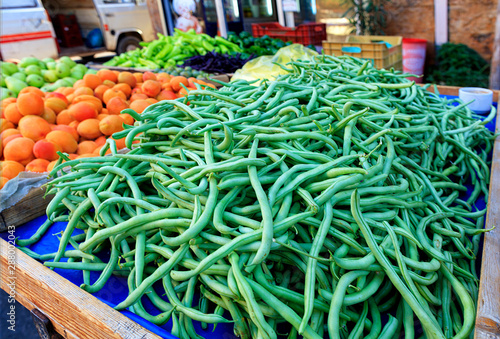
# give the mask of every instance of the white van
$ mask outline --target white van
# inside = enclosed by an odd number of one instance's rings
[[[145,0],[2,0],[0,11],[0,55],[3,60],[18,59],[29,56],[33,56],[42,59],[47,57],[56,58],[63,55],[70,55],[88,56],[104,51],[115,51],[119,54],[138,47],[140,41],[150,41],[155,39],[155,33],[152,26],[149,12]]]

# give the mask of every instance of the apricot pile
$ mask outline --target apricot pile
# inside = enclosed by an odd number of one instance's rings
[[[107,138],[112,138],[112,134],[123,130],[124,125],[133,125],[135,121],[131,115],[120,112],[129,108],[140,114],[150,105],[162,100],[172,100],[186,95],[189,90],[196,89],[195,82],[204,86],[213,86],[197,79],[178,76],[173,77],[165,73],[157,74],[150,72],[140,73],[122,72],[107,70],[100,70],[95,74],[87,74],[80,80],[76,81],[72,87],[62,87],[53,92],[46,93],[35,87],[27,87],[21,90],[17,98],[6,98],[1,103],[0,136],[0,189],[9,180],[15,177],[22,171],[43,172],[50,171],[59,157],[58,152],[66,153],[70,159],[98,156]],[[125,148],[124,139],[115,140],[118,149]]]

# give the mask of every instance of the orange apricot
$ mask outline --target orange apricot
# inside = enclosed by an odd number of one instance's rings
[[[19,92],[18,96],[19,95],[27,93],[32,93],[37,95],[41,97],[42,98],[44,98],[46,95],[43,91],[36,87],[32,86],[29,86],[24,88]]]
[[[85,84],[85,86],[90,88],[93,90],[98,86],[102,84],[102,81],[100,77],[96,74],[90,74],[90,73],[84,75],[83,80]]]
[[[47,168],[50,162],[51,161],[49,161],[45,159],[34,159],[25,166],[25,170],[30,172],[34,172],[41,173],[47,172]]]
[[[19,111],[16,103],[10,103],[4,108],[3,113],[4,118],[8,121],[14,124],[18,124],[19,121],[23,116]]]
[[[98,146],[97,145],[94,141],[88,140],[87,140],[79,143],[76,152],[79,155],[92,153]]]
[[[132,109],[138,113],[142,113],[150,104],[147,100],[146,102],[147,99],[141,99],[131,102],[130,107]]]
[[[73,153],[76,151],[78,144],[72,134],[66,131],[60,130],[54,130],[46,135],[46,139],[53,142],[61,147],[62,151],[66,153]]]
[[[182,88],[184,88],[180,85],[182,84],[187,87],[189,85],[188,82],[187,78],[183,76],[174,76],[176,77],[172,77],[170,81],[170,85],[172,86],[173,91],[177,92]]]
[[[96,97],[92,95],[81,95],[76,97],[75,97],[72,102],[72,104],[75,104],[83,101],[92,103],[99,114],[103,108],[102,101]]]
[[[164,89],[156,96],[156,98],[158,101],[165,100],[173,100],[177,98],[177,97],[174,92]]]
[[[121,111],[129,107],[129,106],[126,100],[121,97],[113,97],[107,102],[106,106],[109,114],[113,115],[120,114]]]
[[[150,97],[155,97],[160,93],[161,89],[161,85],[158,81],[152,80],[147,80],[142,84],[141,88],[144,94],[148,95]]]
[[[44,110],[44,102],[42,98],[38,95],[33,93],[24,93],[26,94],[19,95],[16,103],[19,111],[23,116],[30,115],[42,115]]]
[[[62,147],[52,141],[50,141],[45,139],[41,139],[34,144],[33,151],[35,157],[41,159],[45,159],[49,161],[57,160],[60,156],[56,153],[62,151]]]
[[[61,98],[57,97],[50,97],[45,100],[45,107],[47,107],[51,109],[57,114],[64,110],[68,107],[68,101],[66,97],[65,96],[65,100]]]
[[[103,97],[105,91],[109,89],[111,87],[104,85],[98,85],[94,91],[94,96],[98,98],[102,101]]]
[[[68,125],[55,125],[52,130],[55,131],[64,131],[70,133],[75,140],[78,141],[80,138],[80,136],[77,131],[75,127]],[[78,123],[77,121],[74,122]]]
[[[72,121],[76,121],[75,120],[70,114],[68,110],[62,110],[56,117],[56,124],[59,125],[69,125]]]
[[[35,142],[44,138],[51,130],[50,124],[46,120],[39,116],[24,116],[19,122],[18,128],[23,137],[32,139]]]
[[[153,72],[149,71],[145,71],[147,72],[144,72],[142,77],[142,81],[145,82],[148,80],[152,80],[156,81],[157,80],[157,76]]]
[[[129,102],[132,102],[136,100],[143,99],[147,99],[148,97],[148,96],[142,93],[134,93],[136,94],[132,94],[129,100],[131,101]]]
[[[92,88],[85,86],[83,87],[77,88],[74,92],[75,96],[86,95],[93,95],[94,92]]]
[[[112,82],[116,83],[118,79],[117,75],[112,71],[110,70],[104,69],[102,69],[96,72],[98,73],[96,74],[101,80],[103,82],[106,80],[112,81]]]
[[[95,139],[102,135],[101,130],[100,132],[99,125],[100,121],[97,119],[87,119],[83,121],[82,121],[78,124],[77,131],[80,135],[82,137],[86,139]]]
[[[115,85],[114,84],[113,89],[115,89],[123,92],[127,98],[130,97],[132,90],[132,88],[126,83],[120,83]]]
[[[106,90],[103,95],[103,101],[106,105],[112,98],[116,97],[120,97],[126,100],[127,98],[126,94],[122,91],[118,89],[112,88],[107,90]]]
[[[68,100],[65,93],[60,92],[49,92],[48,94],[47,92],[45,97],[46,99],[56,97],[54,98],[58,98],[62,100],[67,104],[69,104]],[[74,89],[70,88],[64,88],[65,90],[64,92],[68,92],[67,90],[72,90],[71,94],[72,93],[74,92]]]
[[[25,165],[31,161],[34,157],[33,152],[33,147],[35,143],[32,139],[24,137],[20,137],[10,141],[4,148],[4,156],[5,160],[10,160],[17,161],[23,165]]]
[[[134,75],[130,72],[124,71],[125,72],[120,72],[118,76],[118,83],[126,83],[132,88],[136,86],[137,81]]]
[[[50,124],[55,124],[56,122],[57,117],[55,112],[50,108],[49,107],[45,107],[44,109],[44,113],[40,116]]]
[[[69,113],[75,120],[80,122],[87,119],[94,119],[97,117],[98,113],[93,103],[85,101],[80,101],[82,102],[75,103],[70,106],[68,110]]]
[[[0,161],[0,176],[5,178],[12,179],[16,177],[19,173],[24,171],[25,167],[20,163],[16,161],[10,160],[6,160],[4,161]]]
[[[94,142],[95,142],[97,146],[103,146],[106,142],[106,137],[103,135],[101,135],[101,136],[95,139]]]
[[[125,113],[121,113],[120,116],[124,121],[125,124],[128,125],[132,126],[134,124],[135,120],[130,114]]]
[[[99,125],[99,129],[101,133],[107,136],[109,136],[116,132],[118,132],[124,129],[123,125],[124,121],[121,116],[117,115],[111,115],[107,117],[106,117],[100,121]]]

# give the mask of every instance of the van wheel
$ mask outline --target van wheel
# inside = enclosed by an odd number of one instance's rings
[[[117,54],[121,54],[128,51],[134,50],[141,47],[139,43],[142,41],[138,38],[134,36],[123,36],[118,43],[116,50]]]

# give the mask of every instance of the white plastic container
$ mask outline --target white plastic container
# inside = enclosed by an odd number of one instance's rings
[[[474,112],[480,114],[486,114],[490,113],[493,100],[493,92],[488,89],[476,87],[465,87],[459,89],[459,98],[465,103],[475,100],[467,106]]]

